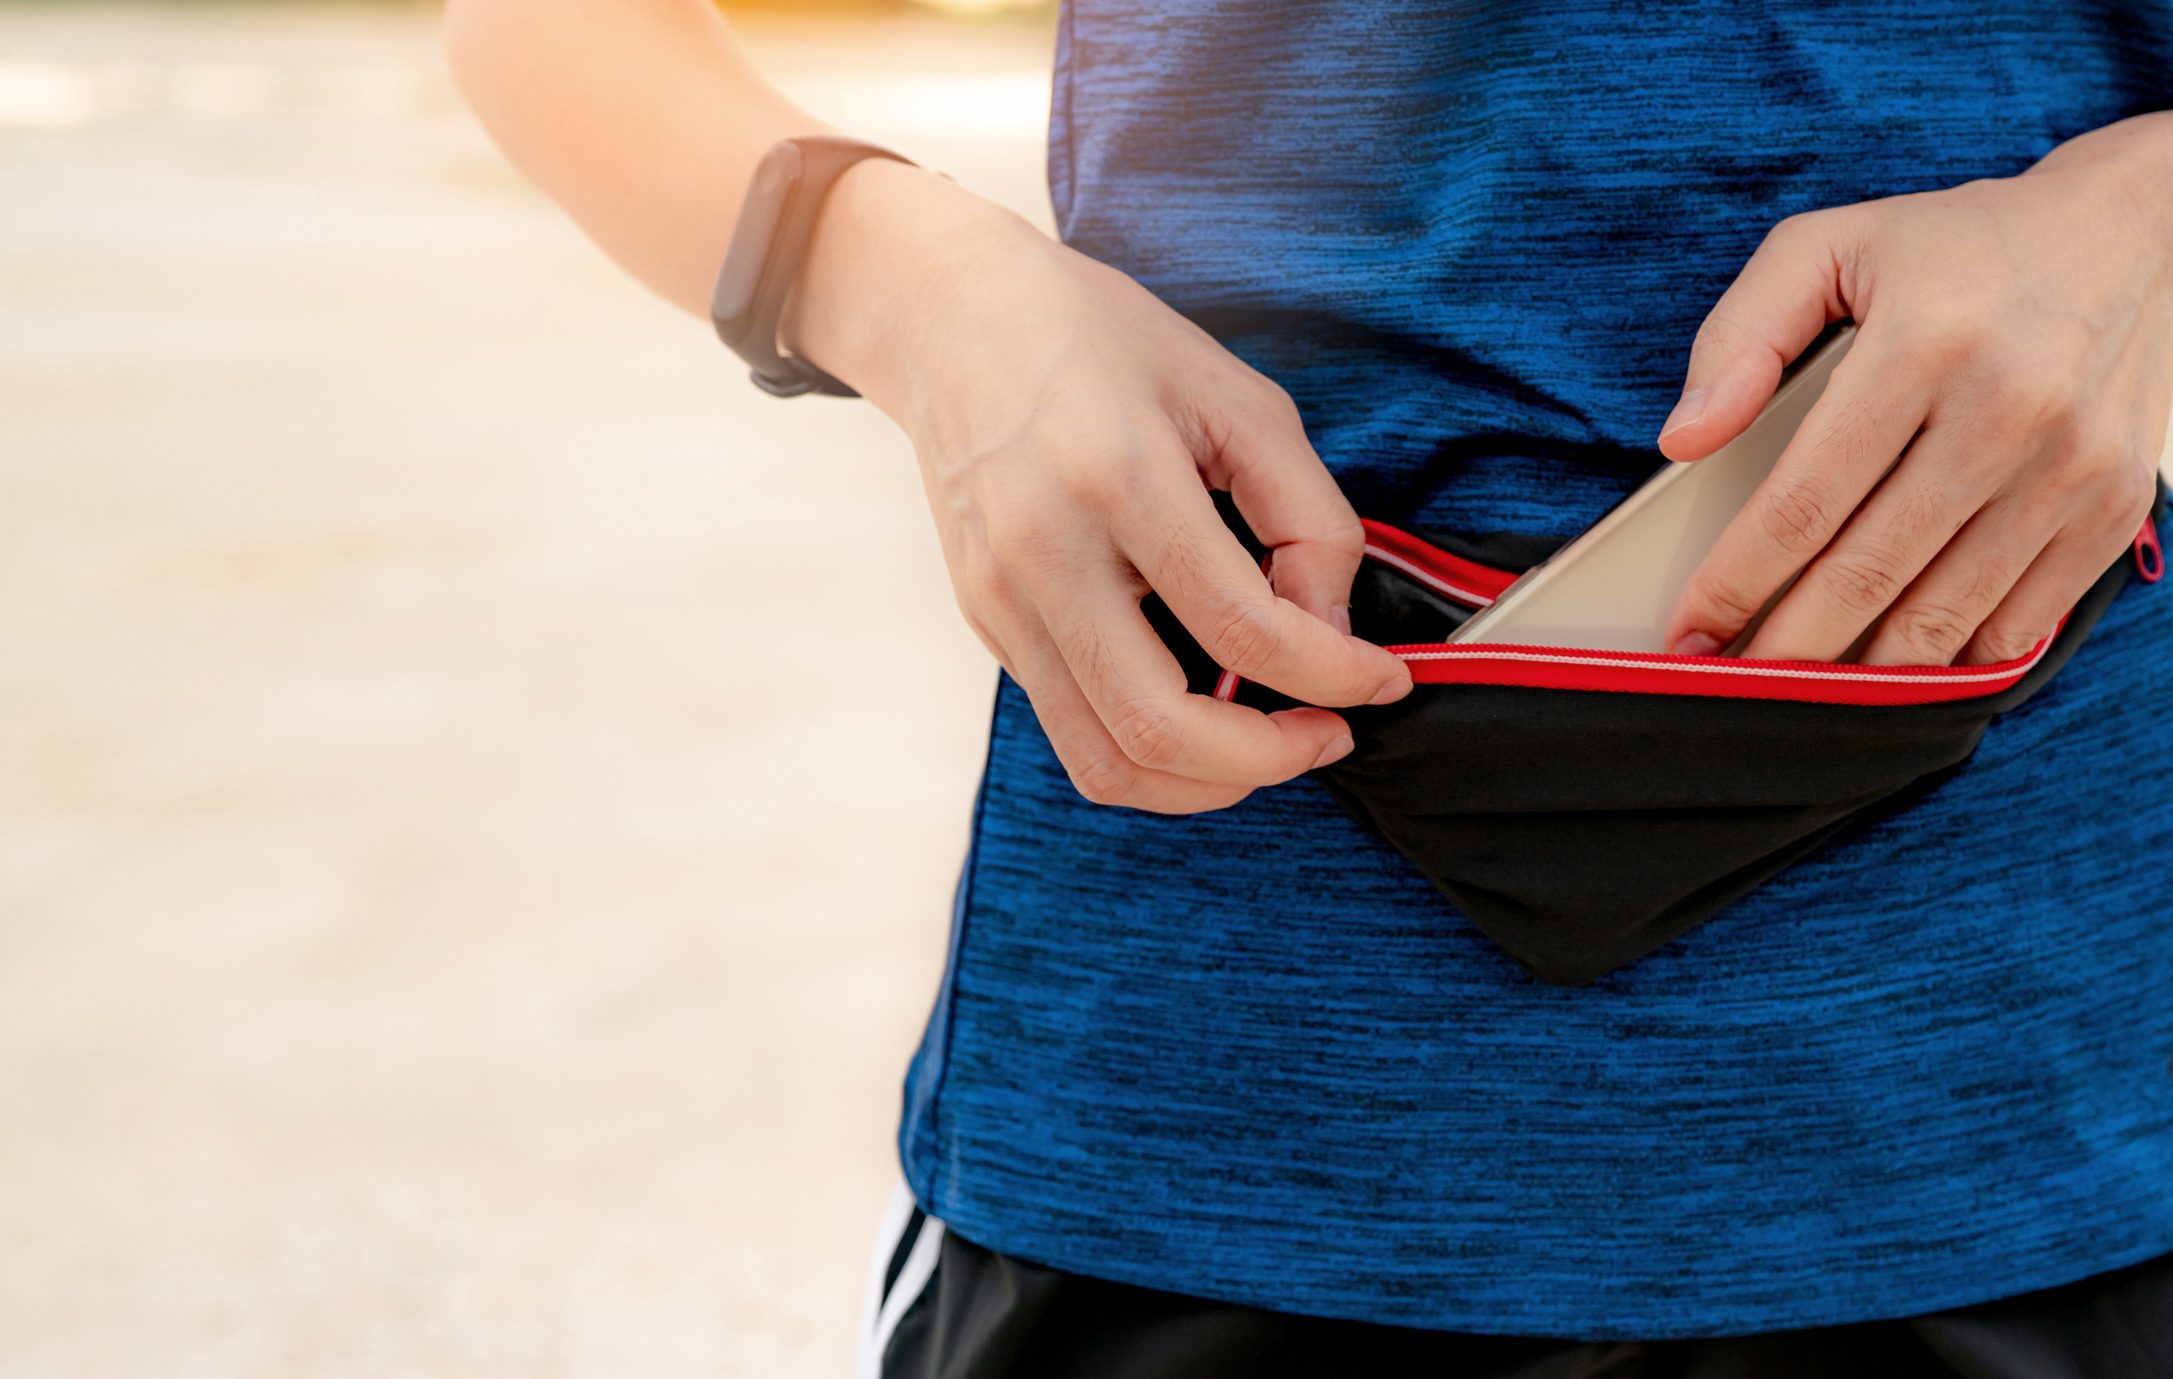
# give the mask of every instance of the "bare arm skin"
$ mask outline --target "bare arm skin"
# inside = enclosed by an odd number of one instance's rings
[[[871,160],[840,177],[826,203],[782,328],[788,346],[858,389],[912,437],[961,612],[1028,696],[1077,788],[1092,801],[1176,813],[1218,808],[1350,751],[1349,729],[1330,707],[1267,714],[1186,692],[1181,673],[1138,607],[1152,588],[1221,664],[1312,705],[1347,706],[1400,698],[1412,683],[1401,661],[1348,634],[1348,593],[1364,544],[1357,518],[1313,451],[1288,396],[1125,276],[1059,245],[1016,216],[927,171]],[[776,139],[828,130],[766,84],[707,0],[451,0],[447,41],[456,79],[485,124],[515,162],[622,264],[669,300],[701,313],[754,165]],[[1208,489],[1228,489],[1256,534],[1275,548],[1271,583],[1218,519]]]
[[[696,0],[453,0],[446,9],[446,44],[456,82],[489,131],[516,165],[570,213],[608,253],[660,294],[690,312],[703,313],[744,186],[765,149],[782,137],[833,132],[766,84],[710,5]]]

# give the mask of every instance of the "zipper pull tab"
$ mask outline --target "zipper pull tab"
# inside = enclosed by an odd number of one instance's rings
[[[2133,545],[2134,559],[2139,575],[2147,583],[2157,583],[2165,571],[2164,554],[2155,526],[2147,516]]]

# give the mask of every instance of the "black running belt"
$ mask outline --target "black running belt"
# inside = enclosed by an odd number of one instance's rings
[[[1352,631],[1404,658],[1417,684],[1397,704],[1344,710],[1356,748],[1316,774],[1345,809],[1405,855],[1502,950],[1543,981],[1585,984],[1662,946],[1825,843],[1919,797],[1965,766],[1991,721],[2025,703],[2053,678],[2132,579],[2155,583],[2162,568],[2154,527],[2166,500],[2162,488],[2135,546],[2106,569],[2054,632],[2021,656],[1992,665],[1904,667],[1701,657],[1446,641],[1449,634],[1555,544],[1496,538],[1480,547],[1367,522],[1367,552],[1351,593]],[[1295,701],[1224,673],[1152,596],[1146,612],[1186,668],[1191,688],[1271,711]]]

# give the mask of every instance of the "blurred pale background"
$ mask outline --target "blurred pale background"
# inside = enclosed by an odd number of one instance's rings
[[[0,4],[0,1376],[820,1376],[847,1372],[866,1250],[890,1182],[899,1079],[936,981],[994,672],[955,616],[904,442],[863,404],[762,399],[700,325],[648,300],[504,167],[454,101],[425,6]],[[1050,20],[796,10],[742,19],[781,84],[846,127],[890,141],[1040,219]]]

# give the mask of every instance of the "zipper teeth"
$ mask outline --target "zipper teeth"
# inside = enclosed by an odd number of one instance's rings
[[[1574,649],[1492,645],[1410,644],[1386,648],[1401,659],[1430,661],[1482,659],[1637,670],[1670,671],[1741,676],[1874,683],[1979,683],[2013,678],[2040,660],[2052,641],[2048,636],[2023,657],[1985,667],[1862,667],[1845,670],[1825,662],[1753,660],[1718,657],[1692,657],[1658,653],[1576,654]]]
[[[1987,666],[1877,667],[1841,668],[1830,662],[1676,655],[1672,653],[1620,653],[1527,645],[1425,643],[1392,645],[1384,648],[1404,661],[1490,660],[1639,671],[1696,673],[1740,677],[1895,685],[1926,684],[1977,684],[2018,679],[2043,658],[2057,637],[2057,629],[2022,656]],[[1369,540],[1363,554],[1474,610],[1492,606],[1496,598],[1468,589],[1426,568],[1422,563]],[[2135,539],[2135,563],[2146,581],[2154,582],[2163,571],[2162,547],[2153,521],[2147,518]],[[1395,535],[1446,560],[1458,559],[1407,533]],[[1458,560],[1505,582],[1515,578],[1506,572]],[[1225,671],[1223,679],[1234,691],[1234,678]],[[1218,684],[1216,697],[1227,697],[1224,685]]]
[[[1518,644],[1473,644],[1427,643],[1394,645],[1384,648],[1404,660],[1500,659],[1531,663],[1585,665],[1634,670],[1670,670],[1731,675],[1879,683],[1978,683],[2006,678],[2026,670],[2040,659],[2054,639],[2048,636],[2021,657],[1983,667],[1864,667],[1842,671],[1831,662],[1676,655],[1672,653],[1611,653]],[[1406,557],[1368,541],[1365,554],[1474,609],[1492,606],[1495,599],[1458,586]],[[1507,572],[1488,571],[1507,579]],[[2146,524],[2145,530],[2155,537],[2155,530]]]

